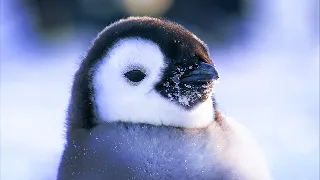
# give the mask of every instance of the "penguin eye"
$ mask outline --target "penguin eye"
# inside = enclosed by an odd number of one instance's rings
[[[126,72],[124,75],[126,78],[132,82],[136,82],[135,83],[142,81],[145,78],[146,74],[139,70],[133,70]]]

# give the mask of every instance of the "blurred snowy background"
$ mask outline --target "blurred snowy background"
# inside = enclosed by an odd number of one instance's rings
[[[72,77],[81,58],[98,32],[105,26],[121,17],[143,14],[167,17],[180,23],[204,39],[211,49],[211,56],[217,67],[221,77],[215,91],[217,100],[222,111],[244,124],[249,128],[265,152],[275,180],[319,180],[319,174],[319,0],[313,0],[224,0],[203,1],[181,0],[157,0],[147,1],[119,0],[69,0],[1,0],[1,22],[0,26],[1,40],[1,80],[0,109],[1,135],[0,180],[54,180],[64,142],[63,137],[65,111],[68,101]]]

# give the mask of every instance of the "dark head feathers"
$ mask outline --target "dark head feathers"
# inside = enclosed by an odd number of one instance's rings
[[[147,17],[131,17],[124,19],[122,19],[106,27],[97,37],[93,42],[92,46],[83,60],[78,70],[75,75],[74,83],[72,89],[72,94],[68,110],[67,124],[68,128],[68,133],[72,130],[89,130],[97,124],[94,101],[94,90],[92,84],[92,76],[96,66],[112,46],[120,40],[120,39],[132,37],[138,37],[152,41],[159,45],[160,48],[164,55],[169,59],[178,59],[192,57],[198,57],[203,61],[212,64],[208,54],[208,50],[205,44],[193,34],[178,24],[166,20]]]

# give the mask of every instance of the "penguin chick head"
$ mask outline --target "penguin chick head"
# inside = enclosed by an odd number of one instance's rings
[[[179,25],[170,22],[148,17],[141,17],[139,18],[130,18],[119,21],[109,26],[103,31],[99,35],[85,60],[91,68],[92,96],[98,121],[112,122],[117,121],[136,123],[143,123],[155,125],[164,125],[191,128],[197,128],[206,127],[214,118],[214,105],[212,98],[212,88],[214,80],[218,79],[218,74],[214,66],[209,57],[207,48],[197,37]]]

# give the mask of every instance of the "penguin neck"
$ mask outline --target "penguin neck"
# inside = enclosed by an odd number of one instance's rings
[[[154,98],[154,103],[152,97],[148,101],[148,106],[138,106],[138,105],[127,107],[121,105],[122,109],[118,108],[104,108],[102,112],[101,105],[98,109],[99,121],[106,122],[120,122],[137,123],[148,124],[158,126],[163,126],[161,125],[169,126],[185,128],[204,128],[210,125],[214,121],[215,117],[215,111],[214,106],[213,99],[209,98],[203,102],[191,109],[187,110],[175,104],[164,99]],[[127,111],[123,111],[124,108]]]

